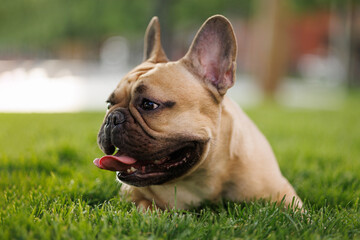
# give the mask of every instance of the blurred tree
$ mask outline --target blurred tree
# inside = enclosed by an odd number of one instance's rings
[[[360,22],[360,5],[358,1],[356,5],[354,0],[347,0],[347,7],[346,11],[347,21],[347,38],[349,46],[347,50],[349,51],[347,62],[347,72],[346,79],[347,77],[349,87],[360,87],[360,32],[359,25],[356,26],[356,22]]]
[[[164,48],[171,60],[173,56],[173,43],[179,35],[180,31],[189,29],[193,31],[199,27],[205,19],[214,14],[223,14],[230,18],[248,18],[253,16],[257,11],[256,1],[240,0],[153,0],[56,0],[12,0],[10,1],[2,1],[0,5],[0,58],[4,59],[29,56],[43,58],[58,57],[61,51],[65,57],[78,57],[97,58],[101,43],[110,36],[119,35],[125,35],[134,46],[134,39],[138,39],[143,36],[145,27],[152,16],[158,15],[161,21]],[[314,0],[310,1],[296,0],[285,1],[291,6],[288,10],[294,10],[299,14],[320,9],[330,9],[331,6],[352,16],[359,12],[352,9],[359,6],[360,0]],[[263,79],[268,78],[263,83],[264,89],[276,89],[278,80],[284,71],[281,67],[281,46],[275,46],[280,44],[281,24],[274,26],[274,31],[279,33],[280,35],[275,34],[271,50],[273,53],[264,58],[265,64],[270,70],[269,74],[262,73]],[[348,35],[351,48],[349,52],[349,74],[348,79],[360,79],[356,64],[359,54],[353,54],[358,49],[359,41],[354,34],[354,25],[350,25]],[[278,60],[276,60],[276,52],[278,52]]]
[[[65,0],[16,0],[12,1],[4,1],[0,6],[0,49],[5,50],[16,49],[20,51],[35,51],[43,49],[52,50],[68,42],[80,42],[81,44],[95,46],[106,37],[122,33],[127,34],[130,38],[138,33],[139,29],[144,27],[152,14],[153,11],[151,2],[146,0],[126,1],[106,0],[102,1],[98,0],[79,0],[75,1]]]
[[[221,13],[226,14],[227,12],[239,15],[247,15],[251,2],[244,0],[230,0],[226,1],[210,0],[200,0],[196,1],[188,0],[136,0],[132,1],[122,0],[79,0],[75,1],[67,0],[15,0],[11,1],[3,1],[0,5],[0,56],[11,55],[11,52],[18,52],[22,53],[46,50],[52,52],[57,48],[74,44],[95,48],[107,37],[115,35],[125,35],[132,40],[144,34],[144,29],[153,15],[159,15],[162,27],[164,31],[165,48],[169,49],[171,42],[171,30],[175,27],[183,26],[190,27],[195,22],[200,23],[212,14]]]
[[[270,98],[273,98],[280,82],[283,78],[286,72],[287,67],[286,62],[287,62],[288,42],[287,30],[289,21],[288,6],[285,0],[258,0],[257,2],[259,5],[257,15],[255,34],[254,53],[255,57],[253,59],[254,73],[262,88],[266,96]]]

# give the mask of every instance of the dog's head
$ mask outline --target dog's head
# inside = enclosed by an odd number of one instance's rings
[[[160,35],[160,28],[158,20],[155,16],[149,24],[145,36],[144,61],[122,79],[108,99],[108,110],[98,135],[98,144],[106,156],[94,160],[95,165],[104,169],[116,171],[118,179],[128,184],[136,186],[146,186],[164,183],[189,174],[195,170],[206,158],[216,137],[221,111],[221,103],[224,93],[234,84],[236,48],[236,42],[231,25],[225,17],[217,15],[208,19],[199,30],[187,54],[177,62],[169,62],[161,46]]]

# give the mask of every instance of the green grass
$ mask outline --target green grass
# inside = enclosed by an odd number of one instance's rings
[[[260,201],[249,203],[233,203],[225,201],[218,204],[204,203],[203,207],[187,211],[171,210],[163,212],[139,213],[134,205],[123,200],[118,194],[119,184],[115,182],[115,177],[113,173],[97,169],[92,162],[94,158],[102,155],[96,144],[96,135],[103,117],[102,113],[56,114],[0,114],[0,239],[235,239],[360,239],[360,92],[350,94],[343,108],[336,111],[329,111],[290,109],[271,104],[245,110],[266,135],[273,147],[284,175],[288,178],[304,201],[307,210],[306,214],[281,209],[268,202]]]

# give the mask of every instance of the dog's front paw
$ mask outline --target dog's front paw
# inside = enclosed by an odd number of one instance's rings
[[[138,210],[145,212],[148,210],[152,210],[152,205],[150,201],[145,199],[142,200],[136,201],[135,200],[136,207],[137,205]]]

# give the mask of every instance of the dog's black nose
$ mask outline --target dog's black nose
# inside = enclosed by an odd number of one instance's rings
[[[118,111],[113,111],[115,112],[110,113],[108,117],[107,116],[106,125],[111,125],[116,126],[125,122],[125,116],[122,112]]]

